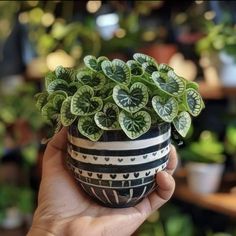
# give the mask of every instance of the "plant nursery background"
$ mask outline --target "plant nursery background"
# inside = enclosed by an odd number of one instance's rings
[[[174,68],[177,74],[191,81],[197,82],[206,107],[198,118],[193,119],[192,127],[185,140],[178,139],[174,141],[179,153],[179,165],[174,175],[176,182],[176,190],[170,201],[158,211],[153,214],[138,230],[134,235],[141,236],[149,235],[164,236],[236,236],[236,14],[236,2],[232,1],[125,1],[57,1],[0,1],[0,236],[24,236],[31,224],[32,216],[37,203],[37,196],[41,175],[41,164],[45,147],[40,140],[50,135],[50,127],[44,122],[35,106],[34,94],[43,90],[45,73],[53,70],[59,65],[78,68],[83,66],[83,57],[90,54],[95,56],[106,55],[109,59],[118,58],[128,61],[135,52],[144,53],[156,59],[157,63],[165,63]]]

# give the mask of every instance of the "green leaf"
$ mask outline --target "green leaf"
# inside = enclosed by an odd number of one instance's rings
[[[195,90],[191,88],[187,89],[184,95],[184,102],[186,105],[190,114],[194,116],[198,116],[200,113],[203,107],[203,102],[200,94]]]
[[[45,76],[45,85],[46,89],[48,89],[48,85],[57,78],[56,77],[56,76],[54,72],[50,72],[46,74],[48,75]]]
[[[191,88],[197,90],[199,89],[199,87],[198,83],[191,81],[185,80],[186,82],[186,89]]]
[[[130,82],[131,76],[129,67],[126,64],[126,63],[121,60],[117,59],[115,59],[111,62],[108,60],[102,62],[101,66],[103,71],[106,76],[117,83],[125,85],[128,85]]]
[[[93,118],[89,117],[81,117],[78,122],[78,129],[81,134],[88,138],[92,141],[98,141],[102,135],[103,134],[103,130],[100,129],[96,124]]]
[[[173,68],[172,68],[166,64],[162,63],[158,65],[160,66],[158,68],[160,72],[164,72],[173,71]]]
[[[68,83],[66,81],[59,79],[57,79],[53,81],[48,85],[47,90],[49,94],[50,92],[50,94],[56,91],[63,91],[67,92],[68,90]]]
[[[164,99],[164,98],[158,96],[154,96],[152,99],[152,105],[154,109],[158,115],[161,119],[167,122],[172,122],[175,117],[177,116],[178,112],[178,103],[176,99],[172,97],[168,99]]]
[[[67,82],[71,82],[75,80],[75,77],[74,70],[70,68],[65,68],[61,66],[57,66],[55,70],[55,74],[57,78],[58,79],[65,80]]]
[[[59,114],[59,112],[54,106],[51,102],[48,102],[47,104],[42,107],[41,112],[43,119],[46,121],[52,122],[53,119],[57,119],[56,118]]]
[[[145,72],[150,75],[152,75],[153,72],[158,71],[158,67],[156,63],[152,61],[148,61],[150,62],[146,62],[142,64],[142,67]]]
[[[123,111],[119,114],[119,122],[122,129],[125,133],[130,139],[135,139],[139,137],[145,133],[150,129],[151,125],[151,116],[145,111],[140,111],[136,113],[132,114],[127,113]]]
[[[74,122],[77,117],[77,116],[71,113],[71,103],[72,97],[68,97],[63,101],[60,112],[61,116],[61,122],[63,126],[68,126],[70,125]]]
[[[127,87],[123,85],[116,85],[113,90],[113,98],[116,104],[123,109],[131,113],[135,113],[136,112],[142,108],[145,107],[148,101],[148,92],[147,87],[143,84],[139,82],[137,82],[132,85],[130,89]]]
[[[47,102],[48,93],[46,92],[41,92],[43,93],[39,93],[35,95],[36,101],[37,99],[36,104],[36,106],[38,110],[41,110],[42,108]]]
[[[82,71],[77,74],[77,78],[83,85],[87,85],[91,87],[95,90],[100,90],[105,85],[106,81],[106,79],[104,75],[100,73],[92,73],[88,71]]]
[[[191,125],[191,118],[188,112],[184,111],[180,113],[179,113],[177,117],[173,120],[173,124],[178,133],[183,137],[185,137],[186,136]]]
[[[142,65],[143,63],[150,62],[154,62],[155,64],[155,62],[154,58],[151,57],[147,55],[140,53],[135,53],[133,56],[134,60],[138,62],[138,63]]]
[[[134,60],[128,60],[130,61],[126,61],[128,62],[126,63],[130,69],[131,73],[131,75],[136,76],[142,76],[144,72],[142,68],[139,63],[138,63]]]
[[[102,70],[101,65],[102,62],[106,60],[108,60],[108,58],[103,56],[102,56],[97,59],[95,59],[97,58],[91,55],[87,55],[89,56],[84,57],[84,62],[86,66],[90,69],[95,72],[101,71]]]
[[[97,97],[94,97],[94,92],[92,88],[90,86],[84,85],[73,95],[72,100],[71,110],[72,114],[81,116],[85,116],[94,114],[102,109],[103,103],[102,99]]]
[[[159,89],[160,89],[166,93],[171,96],[180,96],[185,90],[185,82],[179,77],[171,70],[166,73],[157,72],[153,72],[152,77],[153,80]]]
[[[107,103],[104,105],[103,112],[98,112],[96,113],[94,118],[97,125],[99,127],[104,130],[110,130],[119,129],[118,114],[119,116],[119,109],[115,104],[111,103]]]
[[[53,106],[54,106],[56,110],[60,111],[61,107],[62,104],[65,99],[66,98],[62,95],[58,94],[55,96],[54,97],[52,101],[53,102]]]
[[[102,99],[106,99],[107,97],[112,96],[114,86],[117,85],[113,82],[109,83],[106,83],[101,90],[96,91],[96,96],[102,98]]]

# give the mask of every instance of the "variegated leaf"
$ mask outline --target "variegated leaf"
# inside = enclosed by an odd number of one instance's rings
[[[36,101],[36,106],[38,110],[41,110],[42,108],[47,102],[48,93],[46,92],[42,92],[40,93],[39,93],[35,95]]]
[[[50,72],[46,74],[45,79],[45,85],[46,89],[48,89],[48,85],[57,78],[56,77],[56,76],[54,72]]]
[[[178,112],[178,103],[176,99],[172,97],[168,99],[164,99],[164,98],[158,96],[154,96],[152,99],[152,105],[154,109],[158,115],[163,121],[168,122],[172,122],[175,117],[177,116]]]
[[[155,62],[151,61],[147,62],[146,62],[142,64],[142,67],[145,72],[150,75],[152,75],[153,72],[158,71],[158,66]]]
[[[132,85],[130,89],[127,87],[123,85],[116,85],[113,90],[113,98],[116,104],[123,109],[131,113],[134,113],[146,106],[146,105],[148,101],[148,91],[147,87],[143,84],[139,82],[137,82]]]
[[[122,129],[125,133],[130,139],[135,139],[139,137],[145,133],[150,129],[151,125],[151,118],[148,112],[144,111],[140,111],[136,113],[132,114],[122,111],[119,115],[119,122]]]
[[[155,64],[155,60],[151,57],[145,54],[139,53],[135,53],[133,56],[134,60],[138,62],[138,63],[142,65],[143,63],[150,62],[154,62]]]
[[[55,70],[55,74],[57,79],[60,79],[65,81],[69,83],[75,80],[75,74],[73,69],[71,68],[66,68],[62,66],[57,66]]]
[[[153,72],[152,77],[153,80],[159,89],[160,89],[166,93],[171,96],[180,96],[185,90],[185,82],[179,77],[171,70],[166,73],[157,72]]]
[[[126,61],[128,62],[126,63],[130,69],[132,77],[133,76],[142,76],[144,72],[142,68],[139,63],[138,63],[134,60],[128,60],[130,61]]]
[[[44,120],[50,122],[50,123],[58,117],[59,113],[58,111],[51,102],[48,102],[47,104],[42,107],[41,112],[42,116]]]
[[[121,60],[117,59],[115,59],[111,62],[108,60],[102,62],[101,66],[103,71],[106,76],[117,83],[125,85],[128,85],[130,82],[131,76],[129,67],[126,64],[126,63]]]
[[[99,90],[103,88],[106,82],[106,79],[104,75],[100,73],[95,73],[87,71],[81,71],[83,72],[78,72],[77,77],[77,78],[83,85],[87,85],[91,87],[95,90]]]
[[[82,116],[86,116],[94,114],[102,109],[103,103],[102,99],[97,97],[94,97],[94,92],[93,90],[90,86],[84,85],[73,95],[72,100],[71,110],[72,114]]]
[[[59,79],[55,79],[57,80],[54,80],[49,84],[47,90],[49,94],[50,92],[50,94],[56,91],[62,91],[67,92],[68,90],[68,83],[66,81]]]
[[[117,85],[113,82],[109,83],[106,83],[101,90],[95,91],[96,92],[96,96],[102,98],[102,99],[106,99],[108,97],[112,96],[114,86]]]
[[[173,120],[173,124],[178,133],[183,137],[185,137],[186,136],[191,125],[191,118],[188,112],[184,111],[180,112],[182,113],[179,113],[177,117]]]
[[[104,105],[103,112],[98,112],[96,113],[94,118],[97,125],[99,127],[104,130],[112,130],[121,128],[119,126],[118,118],[119,114],[119,109],[115,104],[111,103],[107,103]]]
[[[84,57],[84,62],[86,66],[90,69],[95,72],[101,71],[102,70],[101,65],[102,62],[106,60],[108,60],[108,58],[107,58],[103,56],[102,56],[98,58],[95,57],[91,55],[87,55],[89,56]]]
[[[198,116],[200,113],[203,107],[203,102],[201,96],[195,89],[191,88],[190,88],[186,90],[184,97],[184,102],[187,107],[190,114],[194,116]]]
[[[78,129],[81,134],[88,138],[92,141],[98,141],[102,135],[103,134],[103,130],[100,129],[96,124],[93,118],[91,117],[80,117],[78,123]]]
[[[61,116],[61,122],[63,126],[68,126],[70,125],[76,120],[77,116],[71,113],[71,101],[72,97],[68,97],[63,101],[60,112]]]

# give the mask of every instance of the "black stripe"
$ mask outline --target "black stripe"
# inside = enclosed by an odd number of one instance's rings
[[[169,154],[168,154],[162,158],[156,160],[151,162],[139,164],[127,165],[100,165],[88,163],[81,162],[70,157],[68,157],[68,161],[75,167],[89,172],[110,173],[126,173],[143,171],[155,168],[156,167],[158,167],[166,162],[168,159]]]
[[[170,143],[170,139],[169,139],[164,142],[160,144],[156,145],[141,149],[127,150],[106,150],[88,149],[80,147],[79,147],[70,143],[68,144],[72,146],[72,150],[73,150],[80,153],[93,155],[102,156],[129,156],[142,155],[146,155],[144,154],[155,152],[164,148]]]
[[[154,175],[142,178],[135,179],[129,180],[130,179],[118,180],[110,180],[96,179],[83,176],[75,172],[74,175],[77,178],[86,183],[95,185],[99,186],[110,187],[134,187],[137,185],[142,185],[151,181],[154,181]],[[89,178],[90,182],[88,180]],[[148,170],[147,173],[149,172]],[[128,174],[123,174],[126,175]]]
[[[155,127],[152,127],[148,132],[140,136],[139,138],[135,139],[136,140],[140,140],[153,138],[161,135],[167,132],[170,128],[171,127],[169,123],[162,123]],[[113,130],[111,131],[105,131],[99,140],[100,141],[108,142],[115,141],[130,141],[130,140],[122,130]],[[84,139],[89,140],[89,139],[79,133],[77,126],[74,124],[69,127],[68,131],[70,135]]]

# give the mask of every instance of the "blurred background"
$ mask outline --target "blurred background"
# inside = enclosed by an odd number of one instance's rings
[[[47,135],[49,129],[43,122],[35,107],[34,94],[43,89],[45,73],[60,65],[67,67],[81,67],[84,55],[91,54],[96,56],[105,55],[110,59],[117,58],[129,60],[134,52],[143,52],[155,58],[158,63],[167,63],[175,69],[178,74],[199,84],[200,92],[204,99],[206,108],[193,124],[186,141],[177,143],[180,161],[175,177],[177,183],[174,195],[170,202],[151,216],[135,234],[141,236],[149,235],[164,236],[236,236],[236,66],[236,2],[232,1],[128,1],[93,1],[0,1],[0,236],[10,235],[17,236],[25,235],[31,223],[33,212],[35,208],[41,173],[41,161],[45,146],[41,144],[41,139]]]

